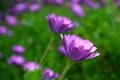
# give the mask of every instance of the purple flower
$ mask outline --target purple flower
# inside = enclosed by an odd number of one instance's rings
[[[44,4],[51,4],[52,2],[52,0],[43,0]]]
[[[10,30],[8,30],[7,35],[8,37],[12,37],[13,36],[13,32]]]
[[[63,55],[67,54],[66,53],[65,49],[63,45],[61,45],[60,47],[59,45],[58,51]]]
[[[30,6],[30,10],[31,12],[35,12],[39,10],[40,8],[40,4],[34,4]]]
[[[48,79],[49,80],[56,79],[60,76],[59,75],[58,73],[54,73],[51,69],[47,68],[43,71],[43,76],[42,80],[44,80]]]
[[[75,15],[79,17],[83,17],[85,15],[83,9],[79,4],[73,3],[71,5],[71,9]]]
[[[71,5],[73,3],[77,3],[77,4],[81,2],[81,0],[70,0]]]
[[[93,43],[92,43],[88,40],[84,40],[75,35],[64,35],[63,38],[63,44],[65,48],[66,52],[66,54],[71,60],[72,58],[72,60],[77,62],[82,60],[94,58],[100,55],[98,54],[100,53],[95,52],[97,48],[94,46],[93,47]]]
[[[5,19],[8,24],[8,25],[12,26],[16,26],[18,21],[17,22],[17,18],[14,16],[7,15],[5,18]]]
[[[60,5],[63,4],[63,0],[53,0],[53,3],[58,4],[56,5]]]
[[[2,35],[6,35],[7,33],[7,28],[4,26],[0,26],[0,34]]]
[[[103,0],[98,1],[100,2],[101,6],[106,6],[106,2],[107,1]]]
[[[19,54],[21,54],[25,52],[25,50],[23,46],[19,45],[14,45],[12,48],[13,52]]]
[[[58,73],[54,73],[52,77],[52,78],[56,79],[60,76],[59,75]]]
[[[54,73],[51,69],[47,68],[43,71],[43,75],[47,77],[48,78],[52,77]]]
[[[68,18],[61,16],[55,17],[57,16],[53,13],[54,14],[51,14],[46,17],[48,21],[51,31],[58,33],[61,33],[66,32],[73,29],[75,26],[74,27],[74,22],[73,22]]]
[[[19,3],[21,4],[17,4],[15,7],[15,10],[17,14],[19,14],[27,10],[28,8],[28,4],[24,3]]]
[[[2,53],[0,51],[0,58],[2,58]]]
[[[26,71],[26,70],[30,71],[34,71],[36,69],[37,70],[41,68],[40,66],[33,61],[29,61],[31,62],[26,62],[23,66],[23,70]]]
[[[120,9],[120,0],[116,0],[113,2],[115,2],[118,9]]]
[[[8,59],[8,63],[13,65],[18,66],[23,65],[25,61],[23,57],[21,57],[23,56],[13,55]]]
[[[83,0],[83,3],[87,5],[87,6],[91,8],[96,8],[97,9],[101,6],[99,4],[95,3],[91,0]]]

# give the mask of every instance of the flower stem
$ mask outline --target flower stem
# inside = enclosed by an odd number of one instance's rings
[[[44,52],[41,58],[40,63],[41,65],[43,61],[47,54],[47,53],[51,46],[53,42],[54,38],[54,35],[50,40],[48,45],[47,46],[47,47]]]
[[[65,75],[69,69],[71,65],[71,61],[67,62],[69,61],[67,61],[66,65],[63,70],[58,80],[63,80],[63,79]]]

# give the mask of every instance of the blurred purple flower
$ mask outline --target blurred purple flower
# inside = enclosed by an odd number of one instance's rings
[[[63,55],[67,54],[66,53],[65,49],[63,45],[61,45],[60,47],[59,45],[58,51]]]
[[[12,37],[13,36],[13,32],[9,30],[8,29],[7,35],[8,37]]]
[[[8,25],[12,26],[16,26],[18,22],[16,17],[14,16],[7,15],[5,18],[5,19],[8,24]]]
[[[57,79],[59,76],[59,74],[58,73],[54,73],[52,77],[53,79]]]
[[[101,6],[99,4],[95,3],[91,0],[83,0],[84,5],[85,4],[90,8],[95,8],[97,9]]]
[[[2,58],[2,53],[0,51],[0,58]]]
[[[43,71],[43,75],[47,78],[51,78],[53,75],[54,74],[52,70],[48,68],[47,68]]]
[[[23,70],[26,71],[26,70],[30,71],[34,71],[36,68],[37,70],[41,68],[40,66],[33,61],[29,61],[31,62],[26,62],[23,66]]]
[[[39,10],[40,8],[40,4],[39,4],[35,3],[37,4],[33,4],[30,6],[30,10],[31,12],[35,12]]]
[[[43,0],[43,3],[46,4],[51,4],[52,2],[52,0]]]
[[[57,33],[61,33],[66,32],[73,29],[74,28],[75,28],[74,22],[73,22],[68,18],[61,16],[55,17],[57,16],[53,13],[54,14],[50,14],[46,17],[48,21],[50,29],[52,29],[50,30]]]
[[[19,3],[21,4],[17,4],[15,7],[15,10],[17,14],[18,14],[22,13],[28,9],[28,4],[24,3]]]
[[[98,1],[100,2],[101,6],[106,6],[106,2],[107,1],[103,0]]]
[[[83,0],[70,0],[70,2],[71,4],[76,3],[77,4],[81,2]]]
[[[14,45],[12,48],[13,52],[17,54],[21,54],[25,52],[25,50],[23,46],[19,45]]]
[[[84,13],[83,8],[78,4],[75,3],[71,4],[71,9],[76,16],[80,17],[84,17],[85,14]]]
[[[44,80],[48,79],[49,80],[56,79],[60,76],[59,75],[58,73],[54,73],[51,69],[47,68],[43,71],[43,76],[42,80]]]
[[[118,9],[120,9],[120,0],[116,0],[113,2],[115,2]]]
[[[25,61],[23,57],[21,57],[23,56],[13,55],[8,59],[8,63],[13,65],[18,66],[23,65]]]
[[[0,26],[0,34],[2,35],[6,35],[7,33],[7,28],[4,26]]]
[[[94,58],[100,55],[98,54],[100,53],[95,52],[97,48],[94,46],[93,47],[93,43],[92,43],[88,40],[84,40],[75,35],[64,35],[62,41],[63,39],[63,44],[64,46],[66,51],[66,55],[72,60],[77,62],[82,60]]]
[[[63,0],[53,0],[53,3],[59,5],[63,4]]]
[[[14,8],[9,8],[8,10],[8,14],[12,15],[16,14],[16,12]]]

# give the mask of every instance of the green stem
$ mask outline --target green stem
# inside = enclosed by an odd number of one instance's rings
[[[47,54],[47,53],[51,46],[53,42],[54,38],[54,35],[49,42],[49,43],[42,56],[40,62],[41,65],[43,61]]]
[[[66,65],[63,70],[58,80],[63,80],[64,77],[67,72],[71,66],[71,61],[69,60],[70,61],[66,63]]]

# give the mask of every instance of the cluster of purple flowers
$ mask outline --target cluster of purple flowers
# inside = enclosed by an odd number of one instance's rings
[[[28,10],[32,12],[35,12],[39,10],[40,8],[40,4],[35,0],[34,1],[33,3],[33,0],[30,1],[32,2],[26,3],[28,2],[24,2],[24,0],[16,0],[17,3],[14,2],[16,1],[11,1],[9,2],[7,11],[5,12],[7,12],[5,15],[3,11],[0,11],[0,35],[5,35],[12,36],[13,34],[14,33],[10,30],[8,30],[6,26],[1,25],[3,20],[5,20],[5,21],[7,24],[8,25],[12,27],[14,27],[18,25],[19,23],[18,18],[17,20],[16,15],[20,14]]]
[[[8,58],[8,63],[16,66],[23,66],[23,70],[26,71],[26,70],[30,71],[34,71],[36,69],[40,69],[41,67],[33,61],[25,62],[25,60],[23,56],[22,55],[25,51],[24,47],[20,45],[14,45],[12,48],[13,53],[9,59]]]
[[[42,69],[41,66],[33,61],[27,61],[27,63],[22,55],[25,51],[24,47],[20,45],[14,45],[12,48],[13,53],[8,60],[8,63],[15,66],[22,66],[23,67],[23,71],[27,71],[31,72],[35,70],[39,70]],[[46,80],[48,77],[49,80],[53,79],[57,79],[59,75],[58,73],[54,73],[53,71],[48,68],[47,68],[43,71],[43,75],[42,80]],[[2,55],[0,52],[0,57],[1,59]]]
[[[85,40],[73,34],[74,35],[67,34],[69,35],[62,35],[63,32],[66,32],[72,29],[74,29],[74,27],[75,27],[73,22],[69,19],[65,17],[61,17],[61,16],[56,17],[55,14],[49,14],[47,17],[47,18],[49,25],[49,26],[51,30],[52,31],[56,33],[62,34],[61,35],[63,45],[60,46],[59,49],[60,52],[68,57],[72,60],[76,62],[86,59],[89,59],[99,56],[99,53],[95,52],[97,48],[94,46],[93,47],[93,43],[88,40]]]
[[[9,59],[8,58],[8,63],[13,65],[18,66],[23,65],[25,62],[24,57],[20,54],[23,54],[25,51],[24,47],[20,45],[14,45],[12,48],[13,53]]]

